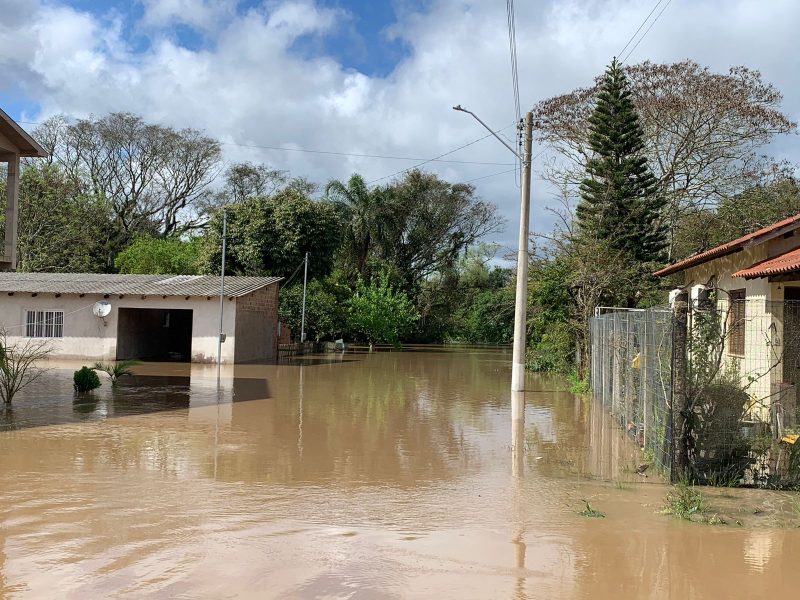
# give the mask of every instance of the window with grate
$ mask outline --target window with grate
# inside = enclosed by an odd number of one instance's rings
[[[26,336],[36,338],[63,338],[63,331],[64,315],[63,311],[41,311],[29,310],[26,314]]]
[[[728,354],[739,356],[744,356],[745,350],[745,289],[729,291],[730,307],[728,318]]]

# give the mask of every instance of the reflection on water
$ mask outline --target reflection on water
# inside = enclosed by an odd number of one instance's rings
[[[558,379],[531,375],[524,398],[525,422],[511,426],[510,355],[491,349],[421,349],[415,351],[348,355],[338,362],[325,357],[300,357],[290,365],[228,367],[218,387],[213,365],[140,364],[136,376],[79,398],[71,392],[72,365],[49,372],[42,384],[19,398],[0,432],[0,519],[0,597],[88,597],[471,598],[763,597],[792,591],[800,581],[791,562],[800,540],[795,530],[716,528],[678,522],[657,514],[665,489],[652,478],[638,480],[625,470],[638,459],[634,448],[590,402],[566,392]],[[606,519],[585,519],[576,514],[584,497],[607,514]],[[633,477],[624,490],[609,481]],[[761,502],[777,501],[780,496],[758,493]],[[729,501],[744,505],[743,495]]]

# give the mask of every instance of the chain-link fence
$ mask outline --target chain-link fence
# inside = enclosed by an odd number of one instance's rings
[[[672,336],[672,315],[670,309],[635,310],[613,309],[600,309],[597,316],[591,320],[590,338],[591,350],[591,385],[594,396],[619,423],[630,437],[643,451],[644,461],[650,461],[662,472],[669,474],[672,464],[670,420]]]
[[[672,308],[641,310],[607,309],[598,311],[590,325],[592,391],[594,395],[642,449],[644,458],[673,479],[685,476],[698,483],[717,485],[754,485],[766,487],[800,488],[800,449],[796,391],[800,378],[800,301],[773,302],[729,292],[713,290],[700,296],[679,298]]]

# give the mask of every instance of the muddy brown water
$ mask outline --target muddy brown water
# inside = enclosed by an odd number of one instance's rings
[[[27,390],[0,419],[0,597],[18,598],[584,598],[767,598],[799,590],[800,520],[792,494],[746,490],[709,490],[710,501],[727,516],[726,527],[682,522],[660,514],[666,487],[655,477],[639,478],[629,472],[638,459],[634,446],[588,400],[569,394],[560,379],[530,375],[526,403],[525,451],[518,469],[512,469],[508,353],[480,349],[418,348],[411,351],[308,357],[277,366],[241,366],[225,369],[219,390],[214,366],[153,364],[137,366],[137,375],[112,390],[107,383],[90,397],[73,398],[70,373],[80,365],[55,364],[35,388]],[[595,519],[579,516],[584,498],[607,516]]]

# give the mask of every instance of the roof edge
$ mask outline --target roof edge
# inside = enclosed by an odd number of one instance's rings
[[[37,142],[13,119],[0,108],[0,117],[5,123],[20,138],[30,147],[30,151],[20,148],[20,156],[27,157],[32,157],[45,158],[49,156],[42,146]]]
[[[652,274],[657,277],[667,276],[707,262],[711,260],[732,254],[757,243],[763,243],[789,232],[800,228],[800,213],[797,214],[713,248],[697,253],[661,269]]]

